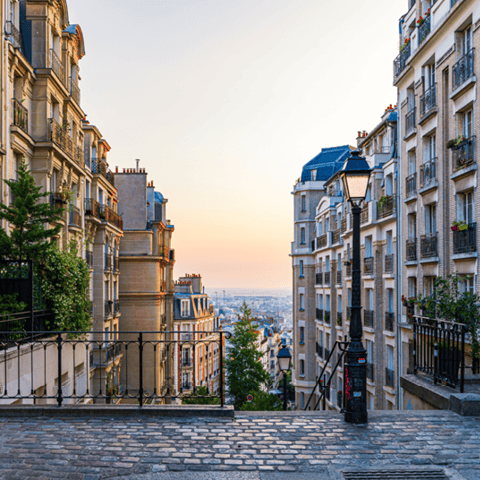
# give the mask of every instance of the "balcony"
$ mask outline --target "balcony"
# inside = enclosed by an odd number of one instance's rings
[[[69,225],[72,226],[80,228],[82,227],[81,217],[81,213],[79,208],[74,206],[70,206],[71,209],[69,213]]]
[[[13,101],[13,108],[14,112],[13,119],[13,125],[18,127],[26,133],[28,134],[28,110],[23,104],[21,100],[15,99]]]
[[[462,57],[457,62],[453,67],[452,72],[452,88],[454,92],[458,88],[470,78],[474,75],[474,50],[473,48]]]
[[[438,256],[437,241],[437,232],[431,233],[421,236],[420,247],[420,254],[421,258],[429,258]]]
[[[385,218],[391,215],[395,212],[395,198],[392,194],[387,196],[383,196],[378,200],[377,205],[377,218]]]
[[[100,205],[95,199],[91,198],[87,198],[86,200],[85,198],[85,215],[95,216],[95,217],[99,218],[100,214]]]
[[[118,272],[119,270],[119,259],[118,255],[114,255],[116,256],[113,256],[113,268],[114,272]]]
[[[114,176],[112,172],[108,170],[105,159],[94,157],[93,159],[92,157],[91,167],[92,173],[96,174],[100,174],[108,181],[113,185],[114,185]]]
[[[415,130],[416,126],[416,109],[414,106],[413,108],[409,110],[405,116],[405,136],[407,136]]]
[[[474,252],[476,251],[476,223],[469,223],[467,229],[463,230],[458,230],[453,232],[453,248],[454,254],[458,254]]]
[[[370,328],[374,328],[374,311],[370,310],[364,310],[364,327]]]
[[[347,219],[345,218],[344,217],[341,221],[341,234],[345,233],[347,229]]]
[[[330,322],[331,312],[327,310],[325,310],[324,313],[324,321],[326,324],[330,324]]]
[[[404,46],[399,54],[394,61],[394,83],[400,75],[405,69],[407,61],[410,56],[411,52],[411,41]]]
[[[367,363],[366,366],[366,374],[367,378],[373,382],[374,380],[374,364],[372,363]]]
[[[189,382],[183,382],[181,386],[182,390],[191,390],[192,388],[192,384]]]
[[[318,342],[316,342],[316,354],[321,358],[323,358],[323,347],[318,344]]]
[[[70,95],[75,101],[79,106],[80,104],[80,90],[74,78],[70,76]]]
[[[392,312],[385,312],[385,330],[390,332],[394,332],[394,326],[395,314]]]
[[[456,172],[471,165],[475,163],[475,157],[474,146],[475,136],[473,136],[460,142],[456,147],[452,148],[453,166],[453,172]]]
[[[190,358],[184,358],[186,357],[182,358],[182,363],[181,361],[182,367],[190,367],[192,366],[192,362]]]
[[[340,242],[340,229],[337,229],[332,232],[332,244],[335,244]]]
[[[330,349],[329,349],[325,347],[324,348],[324,358],[325,360],[328,359],[328,358],[330,354]]]
[[[406,178],[406,196],[407,198],[416,194],[417,193],[416,186],[416,173],[413,173]]]
[[[362,208],[360,216],[360,223],[363,224],[367,223],[369,219],[368,210],[368,204],[365,204]]]
[[[111,270],[112,268],[112,263],[113,255],[111,254],[105,253],[104,256],[105,260],[105,264],[104,266],[105,270]]]
[[[322,285],[323,283],[323,274],[321,271],[320,273],[316,273],[315,282],[316,285]]]
[[[337,312],[337,317],[336,322],[338,326],[342,326],[343,322],[342,312]]]
[[[424,41],[430,32],[431,30],[431,15],[426,15],[423,22],[418,28],[418,41],[419,45]]]
[[[406,242],[406,260],[409,261],[416,261],[417,259],[417,239],[415,238],[413,239],[407,239]]]
[[[113,315],[113,301],[106,300],[105,303],[104,317],[107,318]]]
[[[90,366],[100,366],[108,364],[112,362],[116,358],[122,354],[121,345],[120,343],[110,344],[106,344],[104,348],[95,348],[90,351]]]
[[[336,277],[336,283],[337,285],[341,285],[342,283],[342,272],[341,270],[337,270]]]
[[[55,119],[51,118],[50,121],[50,125],[49,140],[59,147],[62,151],[76,163],[83,168],[84,166],[84,156],[83,149],[79,146],[74,145],[72,137],[69,134],[68,125],[61,126]]]
[[[316,238],[317,244],[317,249],[323,248],[327,246],[327,235],[326,233]]]
[[[373,275],[374,273],[374,257],[368,257],[364,258],[364,275]]]
[[[50,49],[50,67],[56,75],[61,82],[61,83],[65,85],[65,69],[60,59],[56,53],[53,49]]]
[[[436,181],[437,178],[436,175],[437,158],[434,158],[421,165],[420,170],[420,188],[426,187]]]
[[[328,271],[326,272],[325,273],[324,283],[327,285],[330,285],[330,280],[331,274],[330,276],[330,271]]]
[[[122,230],[123,228],[123,222],[122,217],[118,215],[115,211],[106,205],[101,204],[103,205],[100,205],[100,210],[99,217],[103,220],[113,225]]]
[[[351,319],[351,306],[347,306],[347,319],[345,320],[350,321]]]
[[[394,378],[394,371],[390,369],[386,368],[385,371],[385,385],[389,387],[394,388],[395,383]]]
[[[323,321],[323,309],[316,308],[316,320]]]
[[[420,97],[420,113],[421,117],[427,114],[437,106],[436,99],[436,84],[434,84],[426,90]]]
[[[91,268],[93,268],[93,252],[89,251],[86,251],[86,258],[85,258],[87,265]]]
[[[350,261],[346,263],[346,275],[347,277],[351,277],[352,275],[352,265]]]
[[[21,33],[12,21],[7,21],[5,25],[5,36],[10,37],[10,41],[15,44],[16,48],[21,48],[22,46],[22,37]]]
[[[385,256],[385,273],[388,274],[393,274],[394,272],[394,254],[388,254],[386,255]]]
[[[113,314],[116,315],[120,314],[120,301],[117,299],[116,298],[113,302]]]

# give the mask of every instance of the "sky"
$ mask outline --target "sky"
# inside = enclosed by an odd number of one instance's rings
[[[98,127],[112,148],[108,158],[110,168],[134,167],[137,157],[157,189],[167,198],[167,217],[175,227],[172,244],[176,251],[175,279],[187,273],[202,273],[204,285],[214,288],[291,288],[292,280],[290,250],[293,237],[293,185],[301,173],[302,166],[319,153],[322,148],[355,143],[358,130],[372,130],[388,105],[396,103],[392,65],[399,48],[398,20],[407,10],[407,0],[241,0],[68,0],[70,23],[82,26],[87,53],[80,63],[81,104],[90,122]]]

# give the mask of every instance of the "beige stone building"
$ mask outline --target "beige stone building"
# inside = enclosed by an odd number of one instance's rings
[[[400,244],[403,259],[402,278],[402,294],[409,297],[419,294],[431,294],[436,277],[458,272],[464,277],[462,289],[478,292],[478,241],[476,229],[480,212],[476,205],[478,174],[476,133],[480,124],[480,118],[476,109],[478,85],[476,81],[480,65],[477,46],[480,41],[480,2],[473,0],[439,0],[435,1],[409,1],[409,10],[400,20],[400,40],[402,48],[394,63],[394,85],[398,88],[400,157],[398,184],[403,211],[401,218],[401,231],[405,233]],[[402,375],[412,370],[412,331],[404,312],[402,316]],[[451,231],[452,222],[462,222],[469,226],[465,230]]]
[[[174,377],[176,395],[181,396],[192,392],[194,387],[206,386],[210,395],[218,395],[220,387],[220,343],[222,336],[218,333],[221,329],[212,304],[202,285],[202,276],[195,274],[188,274],[175,281],[174,310],[174,332],[189,332],[176,334],[175,339],[180,342],[175,345],[174,362]]]

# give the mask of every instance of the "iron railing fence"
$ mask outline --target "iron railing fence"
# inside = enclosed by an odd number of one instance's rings
[[[394,61],[394,81],[399,77],[401,73],[405,70],[408,58],[410,57],[411,51],[411,42],[404,46],[399,54]]]
[[[429,87],[420,98],[420,115],[423,116],[427,114],[437,106],[436,97],[436,83]]]
[[[14,112],[13,119],[13,124],[21,128],[24,132],[28,134],[28,109],[23,105],[22,101],[17,99],[13,99],[13,108]]]
[[[330,324],[331,316],[331,314],[329,310],[325,310],[324,313],[324,322],[328,324]]]
[[[340,223],[341,225],[341,232],[342,234],[346,232],[347,228],[347,219],[345,218],[343,218]]]
[[[347,277],[351,277],[352,275],[352,266],[351,262],[348,262],[346,266],[346,273]]]
[[[324,274],[324,282],[326,285],[330,285],[330,280],[331,276],[330,271],[326,271]]]
[[[347,306],[347,317],[346,319],[349,323],[351,319],[351,306]]]
[[[374,257],[365,257],[364,260],[364,275],[373,275],[374,273]]]
[[[336,322],[338,326],[342,326],[343,322],[342,312],[337,312],[337,317]]]
[[[332,231],[332,244],[336,244],[340,242],[340,229],[335,229],[337,230]]]
[[[395,258],[394,254],[388,254],[386,255],[385,256],[385,273],[388,274],[393,274],[394,272],[394,258]]]
[[[80,105],[80,90],[77,83],[76,82],[74,77],[70,77],[70,94],[77,104]]]
[[[119,299],[115,299],[114,301],[113,299],[113,314],[116,315],[120,313],[120,301]]]
[[[105,258],[104,269],[107,270],[112,270],[113,256],[112,254],[104,253],[104,260]]]
[[[385,385],[389,387],[394,388],[395,384],[395,374],[393,370],[388,368],[385,368]]]
[[[427,258],[434,257],[438,256],[437,241],[437,232],[431,233],[420,236],[420,254],[421,258]]]
[[[33,340],[41,337],[51,335],[48,333],[48,327],[53,325],[54,320],[54,316],[52,312],[48,310],[36,310],[32,312],[23,312],[0,315],[0,352],[2,349],[2,342],[15,341],[18,345],[22,345]],[[1,351],[0,356],[1,359]]]
[[[96,217],[99,218],[100,212],[100,206],[99,202],[92,198],[89,198],[85,199],[85,215],[91,215]]]
[[[385,202],[381,204],[380,205],[377,201],[377,218],[384,218],[389,216],[393,214],[395,211],[396,204],[394,195],[388,195],[390,196],[386,196]]]
[[[421,188],[425,187],[437,180],[437,158],[433,158],[421,165],[420,170],[420,179],[419,183]]]
[[[57,54],[53,49],[50,49],[51,54],[50,55],[50,67],[57,76],[62,83],[63,84],[65,84],[65,69],[63,64]]]
[[[468,328],[465,324],[444,320],[429,318],[421,316],[413,316],[411,322],[413,326],[413,373],[422,372],[433,377],[435,384],[444,383],[454,388],[460,386],[460,392],[464,393],[465,363],[465,339]]]
[[[453,172],[456,172],[475,163],[475,136],[471,136],[471,137],[462,141],[456,146],[452,148]]]
[[[366,372],[367,378],[371,380],[373,383],[374,379],[374,364],[372,363],[367,362],[366,367]]]
[[[318,249],[326,247],[327,243],[327,235],[326,233],[316,238],[317,248]]]
[[[316,308],[316,320],[323,321],[323,309]]]
[[[368,206],[368,204],[367,204],[362,207],[362,208],[360,216],[360,223],[363,224],[368,223],[369,219]]]
[[[471,49],[454,64],[452,71],[452,89],[455,90],[458,88],[470,78],[474,75],[474,48]]]
[[[50,123],[49,140],[57,145],[63,152],[80,166],[84,167],[85,156],[82,147],[74,144],[72,137],[70,135],[68,124],[60,125],[54,118],[50,118]]]
[[[374,311],[370,310],[364,310],[364,327],[370,328],[374,328]]]
[[[463,230],[459,230],[453,231],[453,250],[454,254],[467,253],[476,251],[476,223],[469,223],[467,229]]]
[[[337,285],[341,285],[342,283],[342,272],[341,270],[337,270],[336,275],[336,283]]]
[[[316,273],[315,282],[316,285],[322,285],[323,283],[323,272],[318,272],[320,273]]]
[[[319,345],[317,341],[316,343],[316,351],[317,355],[321,358],[323,358],[323,346]]]
[[[426,15],[423,22],[418,28],[418,42],[419,44],[423,42],[431,31],[431,17],[430,15]]]
[[[91,268],[93,268],[93,252],[89,251],[86,251],[86,261],[87,265]]]
[[[123,220],[121,216],[116,213],[113,209],[106,205],[100,204],[99,218],[113,225],[122,230],[123,230]]]
[[[416,238],[406,239],[406,257],[407,261],[416,261],[417,259],[417,240]]]
[[[104,313],[104,317],[107,318],[113,315],[113,301],[109,300],[106,300],[105,302]]]
[[[406,113],[405,118],[405,135],[407,135],[415,130],[416,126],[416,109],[417,108],[413,107]]]
[[[394,312],[385,312],[385,330],[390,332],[394,332],[394,324],[395,316]]]
[[[114,272],[118,272],[119,270],[119,257],[118,255],[114,255],[113,258],[113,270]]]
[[[5,405],[12,404],[56,404],[60,407],[66,404],[96,403],[100,404],[109,403],[116,404],[137,402],[141,407],[170,400],[182,399],[186,382],[193,388],[188,397],[218,399],[218,406],[223,407],[225,402],[224,369],[224,341],[232,335],[225,331],[191,332],[192,340],[181,340],[179,331],[120,331],[116,332],[94,331],[75,331],[67,332],[34,330],[30,331],[9,330],[0,332],[0,373],[3,383],[0,392],[0,402]],[[163,379],[169,361],[178,366],[179,378],[183,378],[183,348],[192,352],[192,369],[188,369],[189,379],[179,383]],[[207,377],[197,378],[198,357],[207,359],[210,351],[215,351],[215,358],[211,358],[209,368],[218,360],[217,381],[206,383]],[[116,374],[109,378],[101,374],[97,375],[94,370],[98,367],[103,371],[110,366],[117,369]],[[209,395],[199,395],[197,389],[200,384],[208,385]],[[199,339],[201,333],[208,334],[205,338]],[[25,335],[23,339],[15,338],[19,334]]]
[[[406,196],[407,198],[415,194],[416,194],[417,190],[416,185],[416,176],[417,178],[416,172],[407,177],[406,180]]]

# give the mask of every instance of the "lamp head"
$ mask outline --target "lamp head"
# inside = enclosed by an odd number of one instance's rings
[[[346,199],[353,204],[359,205],[360,202],[365,199],[366,193],[371,172],[371,170],[365,158],[360,156],[360,150],[353,150],[350,156],[345,162],[340,174],[343,183]]]

